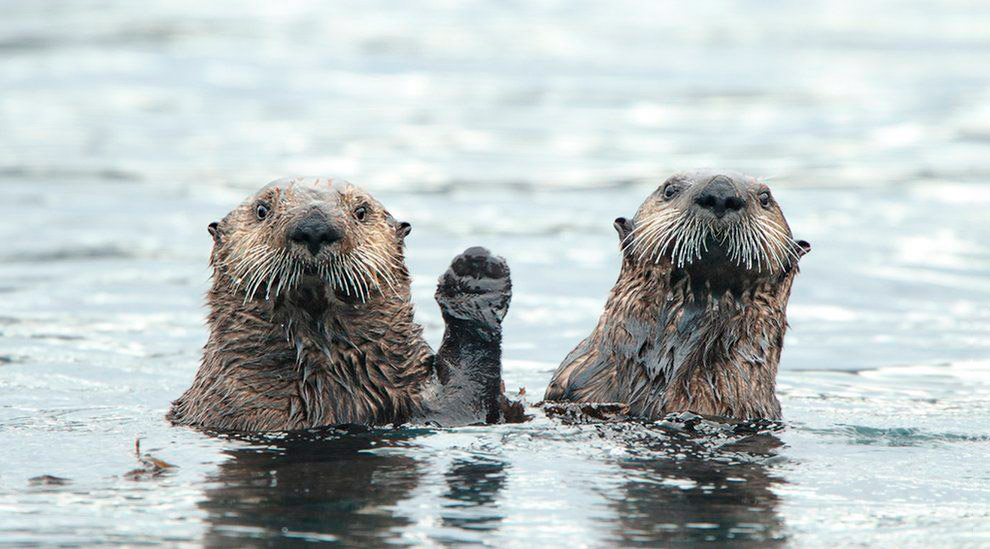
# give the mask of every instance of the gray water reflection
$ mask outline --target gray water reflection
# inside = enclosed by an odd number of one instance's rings
[[[765,465],[757,463],[731,466],[703,460],[684,462],[654,459],[622,464],[623,473],[631,479],[623,488],[622,499],[616,503],[616,513],[622,518],[615,526],[615,537],[624,544],[663,545],[672,543],[717,541],[738,544],[749,542],[764,546],[779,543],[786,539],[784,522],[777,509],[778,499],[772,489],[781,479],[773,477]]]
[[[694,418],[687,420],[672,416],[670,421],[641,425],[602,425],[597,428],[599,435],[617,443],[627,457],[617,460],[623,484],[600,493],[613,506],[615,518],[605,523],[612,532],[610,541],[627,545],[664,546],[674,543],[719,541],[742,545],[773,545],[786,541],[785,523],[778,510],[779,498],[774,491],[786,481],[774,471],[774,462],[779,462],[783,442],[773,433],[780,428],[772,424],[750,427]]]
[[[444,496],[445,501],[441,515],[442,523],[445,527],[483,533],[497,529],[503,517],[497,507],[498,498],[507,481],[507,465],[503,460],[473,455],[471,458],[458,458],[452,462],[445,476],[448,490]],[[434,538],[440,541],[445,541],[457,544],[460,540],[452,539]]]
[[[401,449],[416,437],[417,432],[363,432],[360,428],[354,433],[342,433],[331,430],[284,435],[275,440],[255,439],[255,445],[224,451],[229,458],[205,478],[205,500],[198,504],[206,512],[209,528],[204,540],[208,545],[225,546],[250,544],[267,545],[289,541],[332,541],[358,546],[396,541],[398,528],[410,524],[406,517],[394,512],[419,483],[423,465],[416,458],[388,449]]]
[[[404,509],[416,501],[415,491],[432,477],[430,459],[417,450],[417,443],[433,433],[421,430],[382,431],[351,427],[350,432],[323,430],[270,437],[220,437],[249,444],[222,452],[227,459],[205,478],[205,499],[198,504],[209,527],[203,538],[209,546],[266,545],[296,541],[333,541],[351,545],[415,542],[407,530],[418,527]],[[786,482],[772,471],[782,443],[771,431],[759,430],[732,433],[728,425],[715,426],[705,433],[689,429],[634,424],[630,425],[599,425],[587,434],[620,448],[627,457],[617,461],[620,484],[597,495],[612,507],[613,515],[602,523],[602,540],[625,545],[647,545],[710,541],[775,544],[787,539],[773,486]],[[502,501],[509,477],[509,464],[496,454],[475,453],[452,458],[442,476],[445,487],[436,510],[437,531],[429,534],[429,540],[445,545],[476,543],[498,533],[507,512]]]

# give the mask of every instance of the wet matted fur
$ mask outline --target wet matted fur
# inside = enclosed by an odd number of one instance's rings
[[[775,392],[775,380],[786,327],[786,307],[800,258],[811,249],[807,242],[795,240],[780,208],[765,183],[740,173],[702,171],[674,174],[644,201],[633,219],[618,218],[614,223],[620,237],[623,260],[621,271],[596,328],[564,360],[555,373],[544,398],[549,401],[626,403],[632,415],[656,418],[671,412],[687,411],[714,416],[778,419],[782,413]]]
[[[396,221],[372,195],[348,183],[328,179],[297,178],[273,181],[208,229],[215,240],[210,262],[213,269],[212,285],[207,295],[209,335],[201,365],[190,388],[172,404],[168,417],[174,423],[211,429],[247,431],[284,431],[348,423],[383,425],[414,421],[448,425],[501,421],[504,410],[519,412],[501,394],[501,321],[508,309],[512,288],[506,263],[481,248],[471,248],[456,258],[440,280],[436,296],[447,326],[443,342],[436,355],[422,337],[422,329],[413,319],[409,273],[404,262],[404,240],[410,230],[409,224]]]

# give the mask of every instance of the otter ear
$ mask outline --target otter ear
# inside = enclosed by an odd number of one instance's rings
[[[811,251],[812,247],[810,243],[804,240],[799,240],[796,242],[801,251],[799,252],[800,258],[807,254]]]
[[[215,243],[219,244],[221,240],[219,229],[219,222],[211,222],[208,226],[208,230],[209,234],[213,237]]]
[[[620,241],[624,242],[634,229],[632,221],[623,217],[617,217],[615,220],[613,225],[618,233]]]
[[[399,222],[396,228],[397,234],[400,240],[404,240],[407,235],[411,233],[411,224],[407,222]]]

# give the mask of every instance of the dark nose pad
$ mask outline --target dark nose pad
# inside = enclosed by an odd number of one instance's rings
[[[318,254],[323,246],[332,244],[340,240],[341,236],[339,232],[325,219],[321,216],[315,215],[311,215],[296,225],[290,233],[289,238],[293,241],[305,245],[314,256]]]
[[[739,196],[734,185],[727,178],[720,176],[716,176],[702,189],[695,199],[695,203],[701,207],[709,210],[714,213],[717,217],[721,218],[728,212],[741,210],[745,205],[745,201]]]

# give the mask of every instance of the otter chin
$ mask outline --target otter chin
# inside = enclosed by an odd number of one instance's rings
[[[630,414],[650,418],[683,411],[722,417],[779,419],[782,413],[775,392],[775,381],[786,328],[786,307],[800,258],[810,251],[809,243],[794,238],[781,209],[768,186],[756,178],[737,173],[707,170],[674,174],[644,201],[633,218],[615,219],[623,258],[621,271],[595,330],[561,362],[544,396],[547,401],[582,402],[615,402],[627,405]]]
[[[413,319],[409,273],[404,261],[405,240],[411,225],[397,220],[375,198],[354,185],[329,179],[293,178],[273,181],[208,228],[214,242],[210,262],[213,269],[212,284],[207,296],[209,337],[191,387],[174,402],[167,416],[173,423],[217,430],[284,431],[349,423],[379,425],[411,422],[450,425],[503,421],[508,415],[518,417],[521,405],[509,402],[501,393],[501,327],[512,293],[507,263],[482,248],[470,248],[456,258],[440,279],[436,295],[446,326],[443,342],[435,354],[422,336],[422,329]]]

